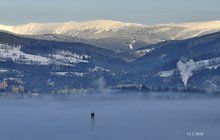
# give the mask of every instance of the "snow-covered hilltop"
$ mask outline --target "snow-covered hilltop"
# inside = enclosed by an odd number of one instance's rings
[[[144,25],[139,24],[129,23],[125,23],[117,21],[105,20],[93,20],[95,21],[77,22],[55,23],[31,23],[23,25],[13,26],[8,26],[0,25],[0,30],[4,30],[12,32],[17,34],[28,35],[34,35],[53,34],[58,34],[72,36],[77,36],[77,33],[84,31],[92,32],[96,34],[100,34],[106,32],[115,32],[121,29],[128,27],[133,27],[133,28],[142,26]]]
[[[220,21],[198,22],[191,23],[173,24],[147,25],[138,24],[134,23],[126,23],[117,21],[105,20],[93,20],[95,21],[77,22],[55,23],[32,23],[23,25],[15,26],[8,26],[0,25],[0,30],[3,30],[18,34],[25,35],[30,35],[36,37],[34,38],[47,39],[61,41],[77,41],[92,44],[97,46],[106,48],[118,51],[122,51],[126,50],[139,48],[144,46],[148,44],[152,44],[165,41],[166,40],[179,40],[188,38],[195,37],[215,32],[220,31]],[[135,41],[131,47],[131,41],[132,43],[134,39]]]

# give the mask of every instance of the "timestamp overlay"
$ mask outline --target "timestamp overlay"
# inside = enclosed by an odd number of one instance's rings
[[[201,131],[188,131],[187,133],[186,131],[186,136],[191,137],[204,137],[205,136],[205,132]]]

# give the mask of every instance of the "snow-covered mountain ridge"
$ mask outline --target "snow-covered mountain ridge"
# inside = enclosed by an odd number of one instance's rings
[[[0,25],[0,30],[11,32],[16,34],[32,36],[35,38],[41,39],[74,42],[81,42],[94,45],[105,48],[118,51],[123,51],[132,49],[136,49],[151,44],[153,44],[167,40],[180,40],[199,36],[220,31],[220,21],[196,22],[192,23],[170,24],[148,25],[139,24],[133,23],[126,23],[117,21],[105,20],[93,20],[95,21],[77,22],[55,23],[31,23],[23,25],[14,26],[10,26]]]
[[[125,23],[116,21],[106,20],[94,20],[96,21],[77,22],[56,23],[31,23],[22,25],[14,26],[10,26],[0,25],[0,30],[3,30],[11,32],[18,34],[27,35],[33,35],[52,34],[66,34],[72,36],[74,36],[74,31],[79,31],[90,30],[97,34],[101,33],[106,32],[112,31],[113,32],[126,27],[134,27],[143,26],[145,25],[130,23]]]

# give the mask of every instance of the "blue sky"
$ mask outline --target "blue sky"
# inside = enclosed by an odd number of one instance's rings
[[[220,20],[220,0],[0,0],[0,24],[4,24],[13,25],[26,23],[33,22],[54,22],[77,21],[81,21],[99,19],[106,19],[123,21],[128,22],[134,22],[146,24],[156,24],[163,23],[180,22],[201,21],[216,20]]]

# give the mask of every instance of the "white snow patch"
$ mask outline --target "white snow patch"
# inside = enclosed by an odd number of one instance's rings
[[[11,81],[16,81],[21,80],[19,78],[9,77],[8,79]]]
[[[166,78],[170,77],[174,74],[175,70],[170,70],[168,71],[163,71],[158,73],[159,76],[165,78]]]
[[[59,76],[64,76],[68,74],[68,72],[55,72],[51,74]]]
[[[9,59],[17,63],[32,64],[47,65],[52,64],[69,66],[73,66],[78,63],[90,63],[86,60],[92,57],[85,55],[86,54],[81,55],[67,51],[63,51],[57,52],[53,54],[48,54],[47,56],[43,56],[30,54],[25,53],[21,51],[21,46],[13,46],[6,44],[0,44],[0,61],[5,61]]]
[[[60,51],[62,52],[57,52],[54,54],[48,56],[53,59],[51,60],[54,61],[55,64],[69,65],[73,65],[79,63],[90,63],[86,60],[91,57],[87,56],[89,55],[80,55],[73,53],[72,53],[68,51]]]
[[[136,42],[135,38],[134,40],[133,38],[130,42],[129,47],[130,50],[133,50],[134,46],[134,45]]]
[[[72,74],[78,77],[82,77],[85,76],[86,73],[74,72]]]
[[[8,72],[8,69],[1,69],[0,67],[0,73],[4,73]]]
[[[162,54],[160,57],[160,59],[164,59],[162,58],[166,57],[166,54]]]
[[[28,54],[25,53],[20,50],[21,48],[21,46],[10,46],[6,44],[0,44],[0,61],[5,61],[5,59],[10,59],[15,62],[23,62],[27,64],[30,64],[35,63],[43,65],[47,65],[49,64],[49,60],[48,58],[36,55]]]
[[[179,61],[177,63],[177,68],[179,69],[182,80],[182,82],[184,83],[185,89],[187,86],[187,84],[190,77],[193,76],[193,71],[197,69],[197,66],[195,62],[191,59],[190,60],[185,62]]]
[[[100,71],[104,71],[109,72],[110,70],[105,68],[99,67],[96,66],[96,67],[90,70],[90,71],[95,72]]]
[[[220,66],[220,64],[216,65],[205,67],[210,70],[214,69],[218,69]]]
[[[88,73],[74,72],[51,72],[51,75],[62,76],[66,76],[73,75],[78,77],[82,77],[86,75]]]
[[[140,50],[136,52],[137,55],[142,57],[143,56],[147,54],[148,53],[152,52],[154,49],[153,47],[152,49],[148,49]]]
[[[199,66],[197,67],[205,67],[215,65],[220,63],[220,57],[218,57],[214,58],[205,60],[202,60],[195,63]]]

